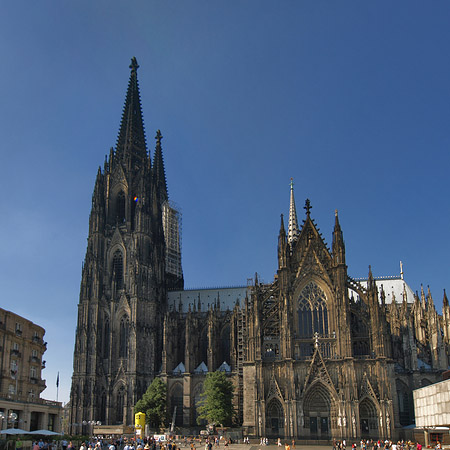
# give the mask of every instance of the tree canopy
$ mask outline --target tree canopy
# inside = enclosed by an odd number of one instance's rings
[[[158,428],[165,425],[167,414],[167,385],[159,378],[154,378],[154,379],[141,399],[136,404],[134,410],[135,413],[142,412],[146,414],[146,423]]]
[[[208,373],[205,380],[198,408],[199,415],[197,419],[198,423],[205,419],[211,424],[231,425],[235,413],[233,405],[233,398],[234,386],[231,380],[227,377],[225,373],[221,371],[217,371],[212,373]]]

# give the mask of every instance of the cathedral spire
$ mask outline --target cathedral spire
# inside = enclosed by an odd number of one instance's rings
[[[428,305],[432,307],[434,307],[434,303],[432,298],[431,291],[429,285],[427,287],[427,297]]]
[[[152,175],[158,187],[160,195],[161,203],[168,200],[168,196],[166,178],[165,173],[163,156],[162,152],[161,141],[163,137],[160,130],[157,130],[157,133],[155,137],[156,141],[156,145],[155,150],[153,162],[153,171]]]
[[[367,285],[368,290],[371,289],[375,289],[376,287],[376,283],[373,276],[371,268],[371,265],[369,265],[368,283],[368,287]]]
[[[291,178],[290,187],[290,208],[289,213],[288,236],[288,240],[289,244],[292,244],[299,234],[299,230],[297,216],[295,203],[293,185],[294,187],[293,178]]]
[[[286,267],[287,250],[287,246],[286,233],[284,223],[283,214],[281,214],[281,222],[278,240],[278,261],[279,269]]]
[[[131,72],[121,122],[120,129],[116,145],[116,153],[118,157],[133,166],[137,163],[139,167],[142,166],[147,157],[146,143],[142,112],[139,89],[137,77],[137,70],[139,66],[135,57],[133,57],[130,66]]]
[[[336,208],[335,213],[335,224],[333,234],[333,238],[332,247],[333,257],[335,264],[345,264],[345,246],[343,238],[343,234],[340,225],[338,215],[338,211]]]
[[[447,307],[449,304],[445,289],[444,290],[443,305],[445,307]]]
[[[421,283],[421,305],[424,310],[428,309],[427,308],[427,305],[424,291],[423,286]]]

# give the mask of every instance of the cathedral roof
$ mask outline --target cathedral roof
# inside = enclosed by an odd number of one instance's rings
[[[196,369],[194,369],[194,373],[199,374],[203,373],[207,373],[208,372],[208,368],[204,362],[202,361]]]
[[[233,309],[237,301],[241,306],[246,297],[249,289],[247,286],[241,286],[239,287],[207,288],[203,289],[192,289],[172,291],[168,292],[168,302],[169,308],[174,308],[178,310],[181,302],[183,313],[187,313],[190,305],[191,310],[193,310],[194,306],[197,307],[200,298],[201,311],[205,312],[208,311],[209,307],[220,303],[220,309],[224,311]]]
[[[375,277],[374,280],[378,290],[379,301],[381,304],[381,290],[383,289],[385,293],[385,304],[391,304],[395,298],[395,303],[401,304],[403,301],[404,286],[407,297],[407,303],[412,304],[414,303],[414,293],[408,284],[399,276],[388,276],[386,277]],[[368,278],[356,278],[355,280],[359,282],[363,287],[367,288],[368,282]],[[355,300],[358,300],[359,296],[356,292],[349,288],[349,298],[353,296]]]

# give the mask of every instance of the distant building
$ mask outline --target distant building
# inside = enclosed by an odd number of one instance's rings
[[[312,217],[310,201],[306,201],[303,225],[298,224],[293,187],[291,183],[288,230],[282,217],[278,236],[271,245],[278,242],[277,269],[273,282],[263,283],[256,277],[240,287],[185,290],[181,261],[181,230],[178,210],[170,206],[162,156],[161,133],[157,132],[154,156],[147,150],[137,77],[138,62],[133,57],[129,83],[116,147],[98,171],[93,194],[86,254],[82,272],[72,378],[70,424],[74,433],[87,432],[85,423],[100,422],[106,426],[133,424],[133,408],[156,375],[167,383],[169,414],[187,434],[197,434],[198,405],[206,374],[218,370],[226,372],[236,386],[237,424],[241,425],[246,435],[288,439],[372,438],[397,439],[414,421],[412,390],[438,381],[449,364],[450,334],[450,308],[444,292],[443,316],[436,311],[430,290],[414,293],[402,277],[375,278],[370,269],[367,279],[357,280],[348,275],[343,234],[336,210],[330,248]]]
[[[61,403],[42,399],[40,396],[46,385],[41,373],[45,366],[43,356],[48,344],[43,339],[45,332],[43,328],[20,316],[0,308],[0,414],[1,428],[19,428],[29,431],[44,429],[60,432]]]

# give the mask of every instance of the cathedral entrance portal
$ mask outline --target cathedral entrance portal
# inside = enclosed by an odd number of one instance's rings
[[[266,414],[266,436],[274,438],[284,438],[284,415],[283,408],[279,400],[273,398],[269,403],[267,407]]]
[[[321,384],[316,384],[307,394],[305,398],[304,406],[305,428],[309,428],[310,437],[317,439],[328,439],[330,436],[331,399],[328,390]]]
[[[378,422],[377,411],[375,406],[373,402],[366,397],[360,404],[359,410],[360,412],[361,436],[366,438],[377,437],[379,433],[378,432]]]

